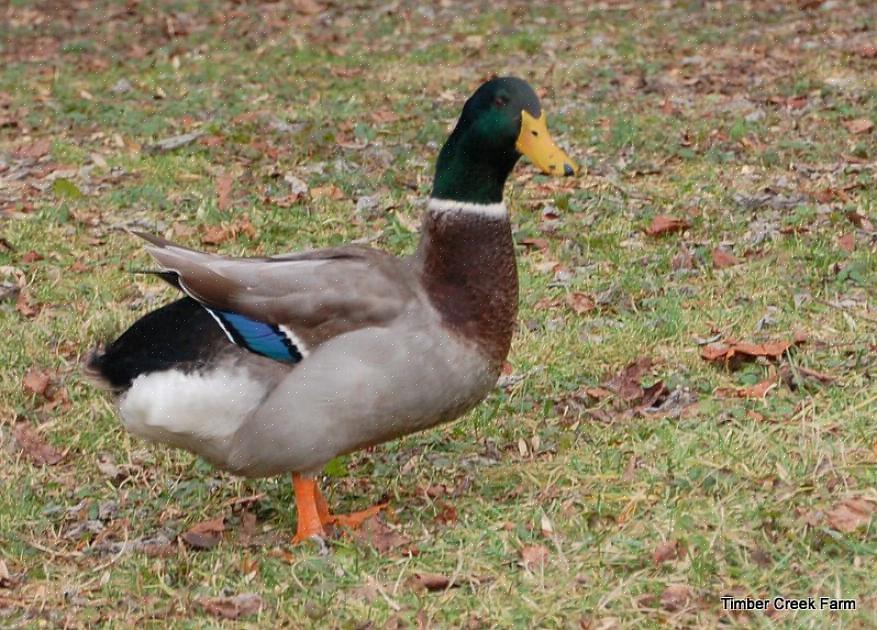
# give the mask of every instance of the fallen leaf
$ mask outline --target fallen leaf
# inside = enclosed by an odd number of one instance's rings
[[[789,365],[783,365],[780,370],[780,377],[790,390],[795,391],[801,386],[807,383],[814,383],[822,386],[831,384],[837,380],[837,377],[808,368],[802,366],[798,366],[793,370]]]
[[[300,14],[309,16],[318,14],[324,11],[324,7],[313,0],[292,0],[292,6]]]
[[[551,296],[545,296],[534,304],[534,310],[551,310],[557,308],[560,304],[560,300]]]
[[[685,219],[674,217],[667,215],[656,215],[653,219],[650,225],[645,231],[648,236],[659,236],[687,229],[690,225]]]
[[[874,123],[872,120],[865,118],[844,121],[843,125],[851,134],[861,134],[870,133],[874,127]]]
[[[343,200],[345,197],[343,191],[338,187],[330,183],[329,185],[312,188],[310,191],[311,196],[316,199],[321,198],[327,198],[333,200]]]
[[[694,268],[694,257],[686,245],[683,243],[680,247],[679,251],[671,260],[671,266],[672,270],[690,269]]]
[[[752,360],[759,356],[774,360],[779,358],[792,346],[792,342],[779,341],[756,344],[729,339],[723,341],[707,344],[701,348],[701,357],[705,360],[711,362],[723,361],[728,363],[734,360]]]
[[[664,609],[671,612],[679,610],[687,605],[691,599],[691,590],[687,585],[679,584],[667,586],[660,598],[661,603]]]
[[[874,225],[870,219],[861,213],[854,211],[850,211],[846,213],[847,219],[856,227],[870,233],[874,233],[875,229]]]
[[[674,560],[685,556],[685,552],[678,539],[659,543],[652,553],[652,559],[655,565],[659,565],[670,560]]]
[[[263,604],[261,597],[254,593],[246,593],[228,597],[224,597],[204,598],[196,601],[198,604],[206,613],[218,618],[234,620],[239,618],[257,614],[261,611]]]
[[[769,378],[748,387],[738,389],[736,394],[740,397],[747,398],[763,399],[767,394],[770,391],[777,386],[777,378]]]
[[[231,174],[223,172],[216,180],[217,202],[217,208],[223,212],[229,209],[230,205],[230,200],[232,189],[233,177]]]
[[[726,250],[716,247],[711,254],[713,265],[716,269],[722,269],[739,264],[742,261]]]
[[[38,396],[44,396],[50,383],[50,375],[46,372],[30,367],[23,378],[22,383],[24,390]]]
[[[626,483],[632,483],[636,478],[636,472],[641,460],[636,454],[632,454],[628,460],[627,464],[624,471],[621,476],[621,480]]]
[[[0,588],[4,588],[6,589],[13,588],[17,582],[10,573],[6,564],[4,560],[0,558]]]
[[[196,549],[209,549],[216,546],[219,542],[222,534],[225,530],[224,520],[224,516],[220,516],[215,518],[198,523],[185,532],[181,537],[187,544]]]
[[[245,234],[251,238],[255,238],[256,234],[255,228],[250,221],[248,215],[244,215],[232,223],[223,223],[220,225],[202,226],[201,230],[202,232],[201,240],[202,244],[213,245],[219,245],[235,238],[241,234]]]
[[[553,537],[554,533],[554,529],[553,525],[547,515],[543,513],[540,518],[540,529],[541,533],[544,537],[549,538]],[[535,445],[534,448],[535,451]]]
[[[13,433],[16,442],[23,455],[33,463],[37,465],[53,465],[59,463],[63,458],[63,454],[45,441],[42,436],[37,433],[29,423],[25,422],[19,422],[14,426]]]
[[[582,391],[588,396],[596,400],[600,400],[608,397],[612,395],[612,392],[604,388],[600,387],[587,387]]]
[[[604,384],[606,388],[613,392],[620,398],[625,401],[635,401],[642,398],[644,391],[640,383],[642,376],[646,374],[651,368],[653,364],[652,360],[648,357],[640,357],[636,361],[632,362],[613,376]]]
[[[257,532],[257,516],[252,512],[246,510],[241,513],[240,519],[241,523],[240,532],[242,536],[249,537],[253,537]]]
[[[47,138],[44,138],[20,147],[14,151],[14,155],[19,158],[25,158],[38,159],[43,157],[48,154],[51,149],[51,140]]]
[[[829,527],[844,533],[853,533],[858,529],[870,523],[872,515],[875,510],[875,504],[867,500],[860,498],[852,498],[844,500],[826,512]]]
[[[867,59],[872,59],[877,58],[877,46],[866,44],[861,46],[856,49],[856,53],[861,57]]]
[[[540,262],[533,264],[534,269],[540,273],[555,273],[557,269],[561,267],[561,263],[553,260],[547,260]]]
[[[592,311],[596,306],[594,300],[586,294],[581,292],[571,292],[566,297],[566,303],[578,314],[583,314]]]
[[[20,262],[27,263],[31,263],[39,261],[44,259],[43,255],[33,250],[30,250],[23,255]]]
[[[376,123],[391,123],[398,120],[398,115],[393,111],[386,109],[380,109],[372,112],[369,115],[372,121]]]
[[[380,554],[387,554],[392,551],[409,543],[410,539],[402,534],[392,529],[376,516],[374,516],[364,521],[360,527],[351,531],[354,538],[372,545]]]
[[[166,138],[155,143],[147,145],[143,148],[146,152],[151,153],[168,152],[185,146],[193,142],[205,134],[202,130],[189,133],[183,134]]]
[[[31,319],[37,316],[41,310],[39,306],[32,303],[29,292],[25,290],[19,290],[16,300],[16,310],[23,316],[29,319]]]
[[[529,249],[541,251],[546,251],[549,247],[549,240],[542,238],[523,238],[518,241],[519,244],[523,245]]]
[[[538,571],[543,569],[547,563],[550,555],[549,549],[543,545],[527,545],[522,548],[520,552],[521,558],[521,563],[524,568],[531,571]]]
[[[439,523],[444,524],[455,523],[458,519],[458,513],[456,508],[452,505],[443,503],[440,511],[435,520]]]
[[[851,233],[847,233],[837,238],[837,243],[840,249],[845,252],[850,253],[854,252],[856,247],[856,243],[855,234]]]
[[[456,586],[449,577],[439,574],[423,572],[416,572],[413,577],[413,581],[416,587],[430,591],[437,591],[444,590],[448,588]]]

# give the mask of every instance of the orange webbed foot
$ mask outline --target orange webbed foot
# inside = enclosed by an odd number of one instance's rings
[[[344,515],[334,515],[330,513],[328,506],[314,478],[293,473],[292,478],[298,514],[298,523],[296,535],[292,539],[293,544],[298,544],[311,539],[318,539],[322,546],[325,550],[326,526],[340,526],[351,529],[357,529],[367,520],[380,512],[387,504],[383,503],[372,506],[364,510]]]
[[[376,515],[388,504],[382,503],[371,506],[365,510],[359,511],[344,515],[335,515],[331,516],[333,525],[338,525],[352,529],[357,529],[361,526],[363,522]]]

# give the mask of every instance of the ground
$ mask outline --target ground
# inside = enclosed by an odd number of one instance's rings
[[[7,341],[0,348],[0,626],[84,626],[98,624],[194,627],[227,619],[256,627],[614,627],[647,626],[873,627],[876,622],[877,421],[875,270],[877,71],[877,6],[867,0],[592,2],[226,2],[11,2],[0,9],[0,331]],[[548,180],[523,161],[507,186],[521,275],[520,323],[501,387],[462,421],[331,462],[323,487],[335,508],[353,511],[384,500],[389,506],[360,533],[335,532],[327,555],[316,545],[290,546],[296,518],[288,479],[245,481],[215,471],[194,456],[150,445],[124,432],[107,397],[84,378],[79,364],[87,351],[175,295],[171,287],[135,271],[151,265],[128,228],[154,231],[191,246],[232,254],[276,253],[358,240],[401,254],[413,248],[436,153],[468,93],[494,73],[521,75],[539,89],[553,135],[584,167],[576,180]],[[853,598],[856,611],[722,611],[721,596]]]

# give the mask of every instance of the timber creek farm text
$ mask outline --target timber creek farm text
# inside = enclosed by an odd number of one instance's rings
[[[768,610],[772,608],[779,611],[808,610],[819,610],[840,611],[857,609],[857,602],[853,599],[840,599],[824,596],[820,597],[790,598],[782,596],[778,596],[771,598],[739,598],[731,596],[721,596],[722,610],[737,611],[743,611]]]

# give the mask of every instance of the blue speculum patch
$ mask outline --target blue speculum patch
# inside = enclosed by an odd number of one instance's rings
[[[261,322],[233,312],[206,308],[222,325],[226,332],[236,344],[254,353],[279,361],[294,363],[300,362],[303,357],[299,349],[291,339],[276,325]]]

